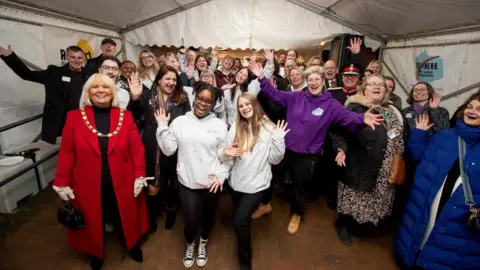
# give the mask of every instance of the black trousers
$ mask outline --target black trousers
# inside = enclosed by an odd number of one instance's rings
[[[218,190],[217,193],[212,193],[207,189],[190,189],[180,184],[180,189],[179,193],[182,206],[182,210],[185,222],[184,232],[184,236],[187,243],[191,243],[194,242],[200,229],[202,239],[208,239],[211,231],[212,231],[215,221],[216,211],[219,197]]]
[[[293,187],[293,194],[291,202],[291,215],[296,215],[303,216],[305,213],[305,206],[309,199],[313,197],[317,192],[312,182],[314,174],[317,168],[320,158],[320,154],[301,154],[288,150],[287,150],[285,158],[288,166],[288,171],[291,176]],[[316,181],[320,181],[320,179],[316,179]]]
[[[288,167],[284,158],[279,164],[275,165],[272,166],[272,177],[271,184],[269,188],[263,192],[264,196],[261,203],[265,205],[270,203],[273,197],[275,190],[275,185],[284,186],[285,186],[284,180],[287,175]]]
[[[237,239],[238,253],[240,264],[243,266],[251,267],[252,250],[251,235],[251,216],[255,211],[265,196],[265,191],[261,191],[256,193],[250,194],[235,191],[231,190],[231,195],[233,200],[234,208],[233,226],[236,234]]]

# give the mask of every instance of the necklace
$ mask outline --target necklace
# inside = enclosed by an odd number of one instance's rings
[[[89,121],[86,115],[84,108],[81,108],[81,111],[82,117],[85,122],[85,123],[89,130],[96,134],[99,137],[111,137],[115,135],[117,135],[121,128],[123,120],[124,114],[124,110],[122,109],[120,109],[120,116],[117,127],[114,132],[106,134],[104,134],[100,132],[94,128],[93,127]]]

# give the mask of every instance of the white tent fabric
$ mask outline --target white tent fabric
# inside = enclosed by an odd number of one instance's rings
[[[245,49],[252,48],[257,49],[266,48],[281,49],[296,48],[307,45],[312,45],[320,40],[330,36],[345,33],[357,33],[351,29],[342,25],[320,16],[299,6],[284,0],[267,0],[247,1],[225,0],[214,0],[126,33],[125,37],[128,42],[138,45],[152,45],[159,44],[169,46],[191,45],[197,47],[216,47],[239,49]]]
[[[468,33],[439,36],[433,38],[392,42],[388,43],[384,53],[383,60],[388,66],[398,79],[397,88],[396,93],[405,100],[413,85],[419,81],[427,81],[434,87],[437,92],[444,96],[448,95],[458,90],[476,83],[480,82],[477,65],[480,61],[480,31]],[[479,90],[478,87],[441,102],[442,106],[446,107],[451,114],[473,93]],[[386,75],[391,75],[390,71],[384,68]],[[400,84],[404,85],[406,89],[402,89]]]

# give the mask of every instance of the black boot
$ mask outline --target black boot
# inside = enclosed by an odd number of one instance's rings
[[[128,251],[129,255],[132,259],[132,260],[140,263],[143,262],[143,253],[141,249],[137,244]]]
[[[169,230],[172,229],[176,222],[176,219],[177,209],[175,208],[172,209],[166,208],[165,229]]]
[[[346,224],[344,221],[344,218],[341,217],[343,216],[339,216],[335,222],[335,229],[338,237],[345,245],[350,246],[352,245],[352,239],[350,234],[347,229]]]
[[[100,270],[103,265],[103,259],[94,256],[90,256],[90,265],[92,270]]]

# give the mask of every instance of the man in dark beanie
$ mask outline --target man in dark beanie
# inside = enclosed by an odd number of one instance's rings
[[[104,56],[113,56],[116,51],[116,43],[113,39],[109,38],[106,38],[102,40],[101,45],[101,49],[102,53],[98,56],[87,61],[86,65],[85,63],[85,68],[89,74],[97,73],[99,68],[99,63],[100,59]]]

